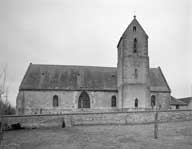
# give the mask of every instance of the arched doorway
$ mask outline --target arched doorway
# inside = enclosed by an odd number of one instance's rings
[[[84,91],[80,94],[78,104],[78,108],[90,108],[90,99],[88,94]]]

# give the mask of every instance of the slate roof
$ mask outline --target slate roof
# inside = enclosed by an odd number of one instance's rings
[[[171,100],[170,104],[173,105],[187,106],[188,104],[179,99],[174,98],[176,97],[171,96]]]
[[[116,86],[117,84],[117,75],[116,68],[104,67],[82,66],[78,66],[56,65],[43,65],[31,64],[28,69],[21,84],[20,89],[40,89],[61,90],[112,90],[117,90]]]
[[[178,100],[179,100],[187,104],[187,105],[191,102],[192,98],[192,97],[186,97],[184,98],[178,98]]]
[[[156,68],[150,68],[150,74],[149,72],[150,82],[150,90],[153,91],[169,92],[171,92],[171,90],[164,76],[160,67]]]
[[[84,66],[78,66],[56,65],[48,65],[30,64],[26,73],[20,86],[20,90],[82,90],[105,91],[117,91],[117,68],[115,67],[106,67]],[[170,91],[170,89],[162,73],[160,68],[156,68],[151,68],[150,71],[150,77],[151,91],[171,92]]]

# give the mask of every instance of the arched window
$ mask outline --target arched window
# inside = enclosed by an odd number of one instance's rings
[[[133,26],[133,32],[136,32],[136,26]]]
[[[116,96],[112,96],[111,101],[111,107],[116,107]]]
[[[136,53],[137,53],[137,40],[138,39],[134,38],[133,48],[133,52]]]
[[[135,79],[139,78],[138,77],[138,70],[136,68],[134,74]]]
[[[151,98],[151,103],[152,109],[156,104],[156,99],[155,95],[152,95]]]
[[[135,102],[135,108],[138,108],[138,99],[136,97]]]
[[[59,105],[58,101],[58,97],[59,96],[55,95],[53,97],[53,107],[58,107]]]
[[[86,94],[88,93],[84,91],[80,94],[78,104],[78,108],[90,108],[90,99],[88,94]]]

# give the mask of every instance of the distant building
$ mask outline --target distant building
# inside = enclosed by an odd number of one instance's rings
[[[86,111],[108,111],[131,110],[149,110],[157,108],[164,109],[169,109],[171,97],[170,95],[171,91],[160,67],[156,68],[149,68],[148,43],[148,36],[137,20],[135,16],[121,37],[117,45],[118,51],[118,62],[117,67],[106,67],[84,66],[49,65],[30,64],[22,81],[19,90],[17,98],[17,114],[36,114],[59,113]]]
[[[192,109],[192,97],[179,98],[177,99],[171,96],[170,108],[173,109]]]

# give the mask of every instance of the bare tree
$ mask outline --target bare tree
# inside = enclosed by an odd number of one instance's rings
[[[7,101],[7,96],[5,93],[6,78],[7,76],[7,67],[6,65],[3,69],[3,71],[0,75],[0,80],[2,79],[2,83],[0,82],[0,145],[3,139],[3,113],[4,109],[3,100],[3,96],[5,96]]]
[[[3,139],[3,130],[2,126],[3,128],[2,124],[3,126],[3,122],[2,111],[3,111],[2,108],[3,108],[2,104],[2,100],[1,95],[2,97],[2,92],[0,92],[0,146]]]

